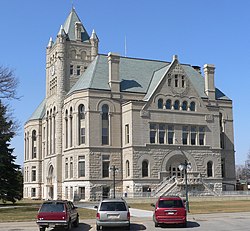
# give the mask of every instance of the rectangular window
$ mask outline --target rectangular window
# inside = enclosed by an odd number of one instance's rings
[[[77,75],[81,75],[80,74],[81,67],[79,66],[77,66]]]
[[[129,124],[126,124],[125,127],[125,143],[128,144],[129,142]]]
[[[65,199],[68,199],[68,187],[65,187]]]
[[[187,126],[183,126],[182,131],[182,143],[183,145],[187,145],[188,143],[188,127]]]
[[[196,127],[192,126],[191,129],[191,145],[196,145],[196,141],[197,133]]]
[[[168,126],[168,144],[173,144],[174,142],[174,127],[172,126]]]
[[[80,200],[85,200],[85,187],[79,187],[79,195],[80,199],[79,197]]]
[[[200,127],[199,130],[199,145],[205,145],[205,141],[204,143],[205,139],[205,128],[204,127]]]
[[[65,166],[65,179],[69,178],[68,177],[68,163],[66,161]]]
[[[105,178],[105,177],[109,177],[109,172],[110,162],[109,155],[103,155],[102,158],[102,177]]]
[[[31,197],[36,197],[36,188],[32,188],[31,191]]]
[[[78,177],[85,177],[85,156],[79,156],[78,169]]]
[[[156,143],[156,132],[157,130],[156,131],[156,127],[157,129],[156,124],[150,124],[150,143]]]
[[[160,124],[159,127],[159,142],[160,144],[164,144],[165,142],[165,125],[164,124]]]
[[[70,65],[70,75],[73,75],[74,66],[72,65]]]
[[[31,176],[32,180],[32,181],[36,181],[36,170],[34,169],[32,169],[32,178]]]
[[[80,140],[81,142],[79,143],[84,144],[85,144],[85,129],[83,126],[80,130]]]
[[[73,178],[73,159],[71,156],[70,161],[70,178]]]

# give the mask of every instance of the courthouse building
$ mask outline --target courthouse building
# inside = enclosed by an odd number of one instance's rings
[[[94,30],[90,36],[73,8],[64,24],[60,29],[55,39],[50,39],[46,49],[46,91],[44,99],[25,124],[24,133],[24,198],[45,199],[68,199],[93,200],[112,195],[114,188],[117,194],[132,197],[147,195],[155,196],[171,194],[181,195],[184,189],[184,171],[179,169],[179,164],[189,163],[187,174],[190,193],[209,194],[217,194],[225,190],[235,190],[235,159],[232,102],[222,91],[215,87],[215,65],[205,64],[203,68],[180,63],[177,56],[165,55],[171,60],[165,61],[142,59],[121,56],[116,53],[98,54],[99,39]]]

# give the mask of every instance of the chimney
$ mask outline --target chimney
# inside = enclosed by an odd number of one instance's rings
[[[205,92],[207,95],[209,99],[214,100],[215,100],[215,89],[214,78],[215,66],[212,64],[205,64],[203,68],[204,72],[205,80]]]
[[[119,71],[120,55],[118,54],[109,52],[108,55],[109,73],[109,85],[112,93],[113,92],[120,92],[120,82]]]

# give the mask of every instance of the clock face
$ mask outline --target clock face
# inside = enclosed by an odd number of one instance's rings
[[[52,76],[55,74],[55,66],[53,64],[50,69],[50,72]]]

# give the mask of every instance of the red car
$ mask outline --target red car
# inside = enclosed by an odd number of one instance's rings
[[[187,223],[187,214],[185,205],[183,201],[180,197],[160,197],[157,201],[155,205],[153,204],[151,205],[155,207],[155,208],[153,216],[153,220],[155,224],[155,227],[158,227],[159,225],[166,224],[182,224],[183,227],[186,227]]]
[[[77,207],[70,201],[62,200],[53,200],[51,201],[47,201],[42,204],[38,212],[37,219],[37,223],[39,226],[40,231],[45,231],[46,228],[51,227],[55,228],[57,227],[61,227],[67,229],[65,230],[70,230],[72,226],[77,227],[79,224],[79,215],[77,211]]]

